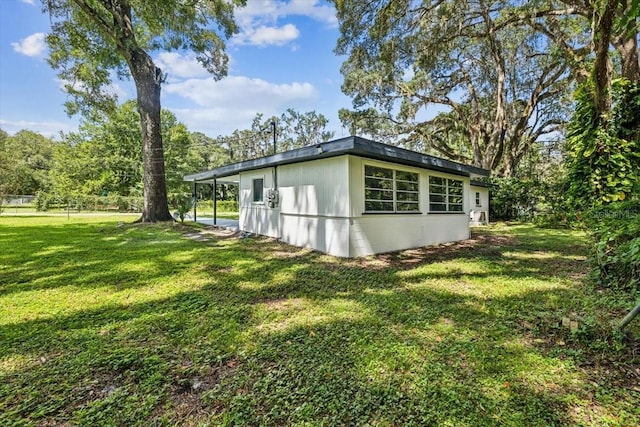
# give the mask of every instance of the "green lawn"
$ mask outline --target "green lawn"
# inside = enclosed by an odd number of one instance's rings
[[[112,217],[0,217],[0,425],[140,425],[290,425],[465,426],[640,425],[640,322],[633,323],[627,336],[612,337],[609,323],[634,305],[634,298],[587,286],[584,237],[578,232],[541,230],[528,226],[504,226],[476,231],[472,241],[355,260],[343,260],[263,239],[240,239],[217,236],[194,224],[134,225]]]

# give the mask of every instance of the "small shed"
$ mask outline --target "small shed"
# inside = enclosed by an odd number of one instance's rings
[[[292,245],[310,248],[340,257],[355,257],[467,239],[470,233],[469,218],[476,201],[471,199],[471,178],[489,177],[489,171],[358,137],[352,136],[311,146],[224,166],[212,170],[184,176],[184,180],[193,183],[234,182],[239,185],[239,230],[277,238]],[[488,197],[482,201],[488,209]]]

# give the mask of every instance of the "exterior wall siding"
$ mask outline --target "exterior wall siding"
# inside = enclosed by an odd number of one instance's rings
[[[373,254],[467,239],[469,235],[469,224],[468,215],[470,202],[468,196],[470,184],[469,178],[398,165],[393,163],[377,161],[350,156],[350,183],[352,223],[350,230],[349,251],[351,257],[364,256]],[[372,165],[397,170],[415,172],[419,174],[419,213],[365,214],[364,177],[364,165]],[[463,181],[463,213],[429,213],[428,176],[451,178]]]
[[[484,187],[471,185],[469,193],[470,213],[472,222],[478,222],[476,220],[480,218],[480,213],[484,211],[485,222],[489,224],[489,193],[488,188]],[[480,193],[480,204],[479,207],[476,203],[476,192]]]
[[[475,205],[475,198],[470,200],[470,185],[469,178],[361,158],[351,155],[310,161],[278,167],[279,207],[270,209],[266,201],[267,189],[274,187],[274,176],[272,168],[240,173],[240,230],[278,238],[292,245],[310,248],[341,257],[354,257],[467,239],[469,235],[469,216],[470,206]],[[368,214],[364,212],[364,164],[419,173],[419,213]],[[463,180],[463,213],[429,213],[428,176],[438,176]],[[265,203],[252,202],[252,181],[256,178],[264,178]]]
[[[280,236],[279,223],[279,209],[273,209],[269,208],[266,202],[266,189],[273,187],[273,172],[271,168],[265,168],[240,174],[239,215],[239,230],[276,238]],[[264,202],[253,202],[253,194],[252,189],[253,179],[264,178]]]

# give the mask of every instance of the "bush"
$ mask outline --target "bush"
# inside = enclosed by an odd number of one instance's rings
[[[591,262],[595,279],[600,286],[609,287],[634,293],[640,291],[640,201],[635,201],[613,203],[592,209],[585,214],[584,222],[593,240]]]
[[[51,194],[41,191],[36,192],[35,206],[37,211],[46,211],[50,208],[54,198]]]
[[[540,196],[539,191],[541,185],[538,181],[515,178],[497,178],[492,181],[494,185],[490,187],[490,217],[494,220],[532,220],[536,212],[536,207],[539,201]]]
[[[238,202],[234,200],[229,200],[225,201],[217,201],[217,212],[238,212],[239,208],[238,206]],[[202,210],[213,211],[213,202],[210,200],[199,200],[198,203],[198,209]]]
[[[179,218],[182,223],[184,220],[189,211],[193,208],[193,198],[190,194],[186,193],[179,193],[175,194],[170,194],[169,199],[171,205],[176,211]]]

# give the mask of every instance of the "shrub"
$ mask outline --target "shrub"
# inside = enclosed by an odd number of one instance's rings
[[[175,209],[181,222],[184,222],[185,217],[192,208],[194,203],[193,198],[190,194],[184,193],[178,193],[176,194],[172,194],[169,198],[171,206]]]
[[[635,201],[613,203],[589,210],[585,216],[585,224],[593,240],[592,253],[590,260],[597,283],[601,286],[614,288],[634,293],[640,291],[640,201]]]
[[[53,197],[52,195],[42,191],[37,191],[35,201],[35,206],[37,211],[47,211],[50,207],[53,201]]]

